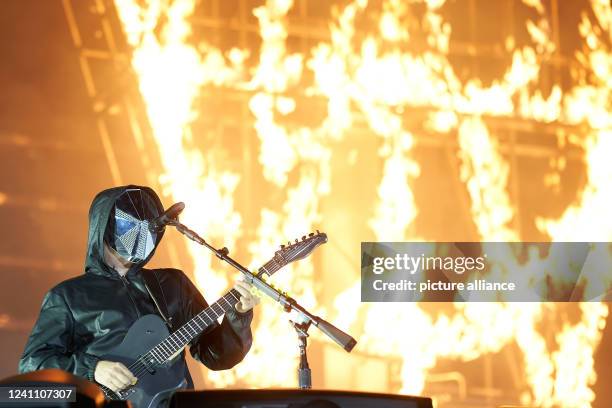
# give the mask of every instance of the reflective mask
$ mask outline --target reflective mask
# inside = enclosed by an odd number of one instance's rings
[[[155,200],[146,192],[139,189],[128,189],[116,200],[105,231],[105,241],[123,258],[133,263],[138,263],[146,260],[156,246],[158,234],[149,230],[149,222],[160,215]]]

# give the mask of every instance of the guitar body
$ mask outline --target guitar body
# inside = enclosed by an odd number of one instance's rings
[[[139,379],[135,386],[117,395],[105,387],[105,393],[115,399],[128,399],[134,408],[156,408],[175,391],[186,387],[185,373],[186,369],[184,360],[179,356],[167,365],[153,367],[143,375],[137,375]],[[128,367],[141,356],[168,337],[169,332],[164,322],[159,316],[150,314],[140,318],[130,327],[122,343],[101,359],[106,360],[120,362]]]

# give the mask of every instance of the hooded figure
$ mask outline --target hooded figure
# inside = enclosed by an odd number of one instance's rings
[[[173,269],[143,269],[153,254],[164,233],[148,233],[145,222],[122,211],[127,192],[142,194],[137,206],[149,216],[162,214],[163,207],[156,193],[151,188],[131,185],[103,190],[94,199],[89,212],[89,231],[84,274],[60,283],[49,291],[44,298],[39,317],[29,338],[19,364],[19,371],[23,373],[48,368],[58,368],[93,381],[95,368],[100,358],[120,344],[131,325],[139,318],[147,314],[161,314],[145,287],[145,280],[153,278],[157,281],[161,300],[154,294],[158,304],[164,304],[162,313],[172,324],[170,331],[177,329],[208,306],[201,294],[181,270]],[[250,326],[254,312],[240,313],[232,309],[225,316],[221,324],[215,324],[190,343],[190,350],[194,358],[213,370],[229,369],[241,361],[249,350],[252,342]],[[133,263],[123,277],[105,262],[104,251],[105,238],[109,247]],[[191,376],[185,365],[185,378],[188,388],[194,388]],[[185,359],[184,351],[180,358]]]

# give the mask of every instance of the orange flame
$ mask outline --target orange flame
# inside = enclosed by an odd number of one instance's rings
[[[398,0],[385,0],[373,33],[356,36],[356,20],[368,13],[368,0],[355,0],[339,10],[330,24],[330,39],[317,44],[309,55],[287,53],[288,13],[294,3],[290,0],[270,0],[254,10],[262,42],[257,66],[250,71],[243,64],[250,51],[234,48],[225,54],[211,45],[198,50],[187,42],[195,0],[150,0],[144,5],[135,0],[114,0],[133,54],[132,60],[163,165],[162,185],[175,199],[189,202],[191,208],[208,208],[207,212],[184,212],[185,221],[232,246],[241,235],[241,216],[234,208],[234,193],[241,175],[215,166],[197,149],[189,147],[191,123],[197,114],[192,105],[204,85],[222,86],[251,91],[249,106],[260,145],[259,160],[265,180],[285,192],[284,204],[277,209],[262,208],[256,240],[249,246],[253,266],[260,264],[280,237],[299,236],[321,221],[320,200],[332,192],[330,165],[333,143],[342,140],[357,121],[363,121],[380,139],[379,157],[384,162],[376,202],[368,224],[378,240],[419,239],[412,223],[419,216],[411,182],[422,172],[413,152],[416,137],[405,128],[404,113],[415,106],[431,110],[426,127],[435,133],[457,132],[462,179],[469,195],[474,223],[483,241],[514,241],[521,238],[515,227],[516,208],[508,192],[509,166],[488,127],[486,116],[520,117],[539,122],[585,125],[586,141],[560,134],[560,139],[584,147],[588,181],[580,197],[558,220],[539,218],[536,225],[553,240],[609,241],[612,225],[606,210],[612,199],[612,165],[607,156],[612,149],[611,87],[612,55],[606,38],[612,31],[612,11],[607,0],[591,0],[595,23],[584,13],[579,29],[587,47],[575,57],[594,79],[575,83],[566,93],[556,83],[547,98],[537,88],[541,63],[555,52],[545,8],[539,0],[522,0],[537,12],[537,20],[524,22],[533,44],[515,50],[513,37],[505,41],[513,60],[503,76],[485,87],[475,78],[462,84],[447,57],[452,28],[440,12],[445,0],[427,0],[422,22],[429,49],[417,54],[404,50],[413,36],[404,23],[412,5]],[[525,376],[529,389],[522,393],[520,402],[548,407],[555,405],[590,406],[594,379],[593,354],[601,336],[609,307],[599,303],[580,304],[581,318],[575,325],[565,321],[555,337],[557,348],[552,350],[537,326],[545,316],[559,310],[555,304],[472,303],[455,305],[453,314],[434,316],[418,305],[360,304],[357,282],[335,298],[333,307],[321,308],[321,315],[336,310],[335,322],[345,329],[364,330],[356,351],[402,361],[400,392],[422,393],[430,372],[442,357],[469,361],[500,350],[513,340],[523,353]],[[267,307],[254,331],[255,345],[243,363],[231,371],[206,374],[218,386],[242,382],[253,386],[294,385],[295,341],[282,312]],[[313,82],[306,87],[307,95],[325,98],[328,113],[317,127],[283,125],[283,118],[295,112],[299,102],[289,95],[292,89],[303,88],[306,69],[313,73]],[[317,304],[312,265],[309,260],[274,278],[275,283],[300,298],[307,305]],[[214,270],[210,257],[191,247],[198,281],[205,275],[207,292],[218,293],[227,285],[227,278]],[[609,277],[601,276],[588,282],[587,293],[597,285],[610,285]],[[165,22],[161,31],[156,31],[163,15]],[[274,370],[260,370],[274,363]],[[536,257],[529,262],[546,262]]]

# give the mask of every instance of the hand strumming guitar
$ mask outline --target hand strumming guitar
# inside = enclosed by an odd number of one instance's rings
[[[97,363],[94,373],[94,378],[96,382],[110,389],[114,392],[120,391],[132,385],[136,384],[137,379],[123,363],[102,360]]]

